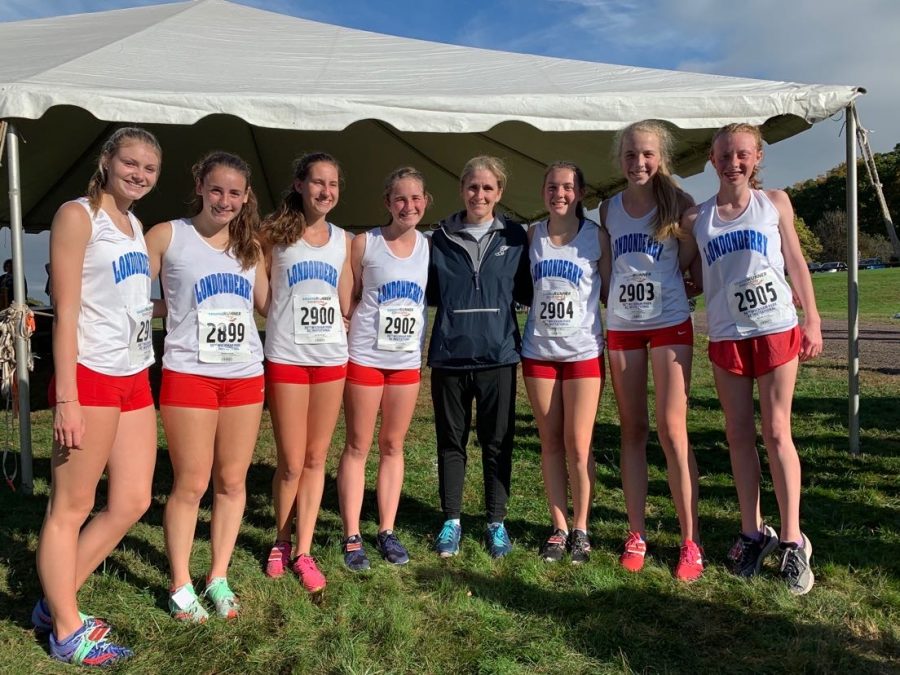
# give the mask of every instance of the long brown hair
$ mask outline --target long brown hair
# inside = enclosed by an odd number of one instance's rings
[[[636,133],[647,133],[655,135],[659,141],[660,159],[658,170],[651,180],[651,186],[656,206],[656,213],[653,219],[654,237],[659,241],[663,241],[673,236],[678,237],[683,236],[678,224],[686,205],[692,203],[691,199],[680,187],[672,175],[670,170],[673,142],[673,138],[666,125],[659,121],[650,119],[632,123],[617,133],[614,144],[617,161],[621,161],[625,139]]]
[[[141,142],[153,148],[162,162],[162,149],[156,137],[148,131],[139,127],[120,127],[103,144],[99,155],[97,167],[89,181],[86,193],[91,212],[96,217],[101,205],[102,193],[108,179],[108,163],[121,147],[136,142]]]
[[[312,165],[321,162],[332,164],[336,168],[341,186],[343,182],[343,175],[340,165],[332,155],[324,152],[313,152],[305,154],[295,161],[292,182],[276,211],[266,217],[262,224],[262,233],[268,244],[276,244],[290,246],[301,238],[307,225],[306,218],[303,209],[303,199],[301,194],[296,191],[294,184],[297,180],[304,181],[308,176]]]
[[[758,127],[748,123],[732,123],[718,129],[713,137],[710,148],[710,158],[712,158],[716,141],[723,136],[741,133],[746,133],[750,135],[755,139],[757,151],[762,152],[763,148],[762,136]],[[760,176],[760,164],[758,163],[755,167],[748,181],[750,187],[757,190],[762,189],[762,184]]]
[[[217,167],[226,167],[239,173],[245,177],[248,196],[240,211],[228,224],[229,245],[228,251],[241,265],[242,269],[247,270],[257,263],[261,256],[261,250],[258,240],[259,224],[258,203],[251,186],[251,170],[248,164],[239,156],[223,151],[212,151],[191,167],[197,188],[201,185],[210,172]],[[203,207],[203,201],[200,195],[195,194],[193,204],[195,211],[194,215],[200,213]]]

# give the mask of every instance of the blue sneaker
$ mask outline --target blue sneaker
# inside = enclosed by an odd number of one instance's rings
[[[491,556],[496,559],[508,555],[513,548],[504,524],[502,521],[488,524],[486,534],[486,542]]]
[[[345,565],[352,571],[356,572],[365,571],[370,569],[370,563],[365,551],[362,538],[360,534],[355,534],[343,540],[342,544],[343,556]]]
[[[46,602],[46,598],[42,597],[36,604],[31,615],[31,621],[35,631],[43,634],[52,632],[52,619],[49,607]],[[99,625],[107,625],[106,621],[80,612],[78,613],[83,622],[89,620]]]
[[[435,549],[438,553],[440,557],[445,558],[455,556],[459,553],[461,534],[461,526],[450,520],[446,520],[443,526],[435,541]]]
[[[409,562],[409,557],[408,552],[391,529],[377,533],[376,540],[376,547],[386,562],[395,565],[403,565]]]
[[[98,623],[88,620],[74,633],[62,642],[58,642],[55,635],[51,633],[49,638],[50,654],[54,659],[70,664],[100,667],[112,665],[132,656],[131,650],[111,642],[106,638],[111,628],[107,625]]]

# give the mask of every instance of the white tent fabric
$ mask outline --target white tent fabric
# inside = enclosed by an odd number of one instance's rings
[[[21,157],[23,223],[29,231],[46,228],[58,204],[81,193],[96,161],[99,145],[116,123],[139,123],[158,133],[164,149],[164,169],[158,190],[138,206],[144,222],[182,216],[191,188],[188,169],[206,150],[221,148],[242,154],[256,170],[254,182],[263,210],[270,210],[290,181],[291,160],[304,151],[331,151],[344,165],[347,185],[333,220],[344,225],[368,225],[382,221],[381,180],[395,166],[412,163],[424,172],[437,202],[429,217],[435,220],[458,206],[458,171],[470,156],[490,153],[507,159],[511,175],[503,206],[525,219],[541,213],[540,182],[546,164],[560,158],[580,163],[590,184],[589,204],[613,188],[619,180],[609,152],[614,131],[639,118],[659,118],[677,126],[677,171],[684,176],[702,170],[712,130],[738,120],[762,125],[769,143],[790,136],[845,108],[862,90],[853,86],[808,85],[601,64],[469,48],[387,36],[297,19],[220,0],[199,1],[0,24],[0,118],[14,123],[25,143]],[[0,225],[10,221],[8,195],[0,196]]]

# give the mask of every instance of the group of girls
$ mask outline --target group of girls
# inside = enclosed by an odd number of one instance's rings
[[[683,540],[675,577],[693,581],[704,571],[697,516],[697,468],[685,426],[694,336],[682,273],[690,267],[707,294],[711,361],[722,406],[741,513],[741,534],[728,556],[734,573],[753,576],[766,556],[781,546],[781,574],[794,594],[812,587],[811,544],[799,527],[800,466],[790,433],[790,409],[798,362],[821,351],[819,317],[785,193],[758,189],[762,142],[756,127],[734,124],[717,132],[709,155],[721,181],[718,193],[699,207],[677,187],[669,172],[670,136],[664,125],[652,121],[633,124],[619,135],[617,153],[627,188],[601,206],[599,225],[584,216],[585,179],[577,165],[560,161],[547,168],[541,188],[548,217],[527,230],[498,213],[507,177],[501,161],[484,155],[470,160],[461,173],[462,208],[425,237],[417,229],[431,200],[421,173],[408,167],[389,175],[383,195],[390,222],[355,238],[326,220],[339,199],[342,177],[338,161],[323,152],[303,156],[296,165],[291,185],[278,209],[260,224],[248,164],[227,152],[210,153],[194,167],[195,214],[159,224],[145,236],[130,207],[156,185],[163,154],[155,137],[140,128],[120,128],[105,143],[85,197],[62,205],[51,228],[51,274],[56,312],[53,340],[55,375],[49,391],[55,411],[51,493],[36,560],[44,593],[31,614],[36,627],[48,633],[53,658],[88,665],[108,665],[131,654],[110,640],[107,622],[78,612],[77,590],[150,505],[157,432],[147,370],[153,359],[151,321],[167,316],[160,409],[174,475],[163,522],[170,569],[169,611],[177,621],[205,622],[210,604],[223,619],[237,616],[241,607],[226,578],[247,498],[245,485],[267,396],[278,450],[272,489],[277,532],[265,569],[272,578],[293,570],[310,593],[327,585],[310,551],[323,491],[326,456],[343,402],[347,433],[337,475],[346,567],[357,571],[370,567],[360,529],[366,462],[379,412],[376,549],[387,563],[403,565],[410,556],[394,530],[404,473],[403,445],[418,399],[427,302],[437,312],[428,353],[436,428],[440,501],[445,520],[434,545],[442,558],[459,553],[467,441],[473,422],[482,452],[487,549],[494,558],[508,555],[512,545],[504,524],[511,479],[517,365],[520,359],[541,442],[541,463],[552,528],[539,553],[543,560],[582,563],[590,557],[589,520],[595,473],[590,443],[604,376],[605,345],[622,428],[622,476],[629,530],[620,562],[627,570],[640,571],[646,552],[644,513],[647,490],[647,363],[653,367],[657,428]],[[762,521],[753,407],[753,382],[758,382],[762,427],[780,512],[780,534]],[[199,505],[212,477],[211,564],[201,595],[192,586],[189,565]],[[97,486],[104,469],[108,475],[107,503],[89,522]],[[517,303],[530,306],[523,336],[514,313]],[[159,274],[165,301],[150,300],[150,283]],[[256,329],[254,309],[267,317],[265,347]],[[785,271],[806,317],[799,325]],[[606,345],[601,326],[600,301],[608,305]],[[569,528],[567,492],[571,491],[574,517]]]

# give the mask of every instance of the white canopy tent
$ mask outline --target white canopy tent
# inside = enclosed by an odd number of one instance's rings
[[[363,226],[384,221],[380,182],[391,169],[407,163],[424,171],[437,204],[428,217],[434,220],[458,207],[458,170],[475,154],[494,154],[507,160],[511,175],[502,206],[525,220],[538,216],[542,208],[539,187],[545,166],[555,159],[572,159],[584,169],[589,186],[589,207],[620,182],[609,151],[615,131],[640,118],[661,118],[676,127],[676,171],[689,176],[703,169],[712,131],[737,120],[761,125],[767,142],[777,142],[847,108],[863,90],[853,86],[809,85],[601,64],[469,48],[375,34],[298,19],[219,0],[202,0],[139,8],[0,24],[0,119],[10,122],[7,140],[10,192],[0,197],[0,222],[13,230],[17,300],[25,299],[21,276],[21,231],[46,229],[59,204],[82,193],[95,164],[100,145],[118,123],[137,123],[156,132],[164,149],[163,173],[157,190],[136,206],[141,219],[148,224],[183,214],[191,191],[188,167],[209,149],[225,149],[242,155],[254,167],[254,186],[264,212],[272,208],[290,182],[291,160],[306,150],[326,150],[341,159],[347,184],[332,218],[340,224]],[[27,373],[19,358],[23,400],[27,401]],[[31,487],[23,465],[23,485]]]

